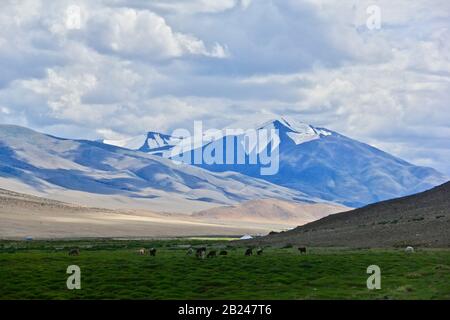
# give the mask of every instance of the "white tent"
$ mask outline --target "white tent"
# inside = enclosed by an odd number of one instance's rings
[[[242,240],[247,240],[252,239],[254,238],[250,235],[247,234],[243,236],[239,239]]]

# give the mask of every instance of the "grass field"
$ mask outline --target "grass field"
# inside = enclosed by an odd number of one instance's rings
[[[198,245],[207,243],[209,247],[223,248],[228,242],[186,239],[161,241],[120,241],[106,240],[51,242],[40,241],[24,242],[0,242],[0,299],[450,299],[450,250],[422,250],[410,255],[398,250],[373,250],[313,249],[306,255],[300,256],[294,248],[277,249],[267,248],[262,256],[244,257],[244,248],[228,249],[230,255],[198,261],[194,256],[186,256],[186,244]],[[366,288],[367,267],[374,264],[381,268],[383,289],[371,291]],[[81,290],[67,290],[66,285],[66,270],[69,265],[78,265],[81,269]],[[142,247],[159,249],[156,257],[137,255],[137,249]],[[81,248],[80,256],[70,257],[67,252],[73,247]]]

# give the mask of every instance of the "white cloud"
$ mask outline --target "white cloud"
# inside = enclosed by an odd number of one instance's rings
[[[73,1],[24,0],[19,2],[4,1],[0,15],[0,121],[25,125],[57,135],[90,138],[101,136],[112,138],[136,135],[148,130],[170,131],[177,127],[189,127],[193,120],[203,119],[211,127],[220,127],[239,120],[265,118],[272,114],[297,114],[307,122],[328,127],[380,147],[419,164],[430,164],[450,174],[448,163],[450,132],[450,3],[446,0],[395,1],[265,0],[258,1],[242,0],[158,0],[150,1],[132,0],[76,1],[81,11],[81,29],[67,28],[66,14]],[[380,31],[366,29],[367,5],[380,5],[382,23]]]
[[[146,10],[124,9],[115,9],[101,10],[91,15],[84,30],[85,35],[89,38],[90,45],[95,48],[129,56],[137,55],[147,59],[170,58],[182,56],[186,54],[202,55],[219,58],[226,57],[225,49],[216,42],[209,50],[203,41],[192,35],[174,31],[166,22],[164,18],[152,12]]]
[[[216,13],[225,11],[233,8],[240,3],[240,0],[216,0],[212,1],[208,0],[188,0],[190,1],[182,0],[154,0],[147,4],[150,8],[159,9],[185,14],[206,13]],[[248,0],[242,0],[243,6],[247,5]]]

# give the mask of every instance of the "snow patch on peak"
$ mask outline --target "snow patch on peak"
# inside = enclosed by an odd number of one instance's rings
[[[297,145],[316,140],[329,136],[333,135],[333,132],[327,129],[323,128],[318,128],[308,124],[300,121],[295,118],[287,116],[283,116],[281,117],[277,117],[265,122],[261,125],[253,127],[259,130],[269,130],[274,129],[278,130],[282,141],[284,136],[293,141]]]
[[[313,129],[317,132],[316,133],[322,136],[331,136],[333,133],[330,131],[326,129],[322,128],[315,128]]]
[[[155,132],[150,132],[147,134],[147,138],[144,144],[139,148],[141,151],[150,152],[161,149],[162,148],[172,147],[175,145],[179,144],[182,139],[183,138],[175,137]]]
[[[150,153],[159,152],[163,149],[167,149],[175,145],[179,144],[182,138],[176,137],[155,132],[149,132],[145,135],[141,135],[125,139],[119,140],[103,140],[103,143],[128,149],[133,150],[137,150]]]
[[[299,121],[290,117],[281,117],[278,121],[285,125],[286,127],[295,132],[300,133],[310,133],[315,130],[308,124]]]
[[[103,143],[106,144],[115,146],[132,150],[137,150],[143,146],[147,138],[146,134],[133,137],[129,138],[120,140],[103,140]]]
[[[297,145],[314,140],[319,139],[320,135],[317,133],[313,127],[307,124],[291,118],[286,117],[282,117],[270,121],[260,126],[259,130],[266,129],[275,129],[279,130],[279,134],[281,135],[285,134],[289,138]]]
[[[286,132],[287,136],[297,145],[311,141],[315,140],[320,138],[320,136],[315,133],[316,132],[310,133],[302,133],[290,132]]]
[[[258,125],[258,130],[265,129],[271,129],[273,128],[285,131],[290,131],[300,133],[311,132],[315,130],[309,125],[292,118],[286,117],[281,117],[279,118],[275,118],[268,121],[259,126]]]

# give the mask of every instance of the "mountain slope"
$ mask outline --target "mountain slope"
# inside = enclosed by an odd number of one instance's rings
[[[235,150],[242,145],[245,135],[224,135],[212,143],[219,148],[223,148],[223,164],[196,164],[209,171],[218,172],[233,171],[257,178],[263,179],[272,183],[299,191],[313,197],[319,198],[353,207],[357,207],[385,200],[412,194],[423,191],[447,181],[444,175],[431,168],[416,166],[371,146],[352,139],[327,129],[312,126],[291,119],[279,118],[256,127],[257,132],[274,129],[279,131],[279,139],[269,139],[263,143],[246,149],[245,165],[227,164],[227,145],[233,145]],[[261,175],[261,168],[267,167],[261,164],[261,154],[269,154],[267,150],[274,150],[279,152],[279,171],[273,175]],[[194,165],[195,154],[208,152],[211,148],[212,142],[206,142],[200,150],[183,150],[180,157]],[[256,151],[258,157],[256,165],[250,163],[250,154]],[[177,154],[172,144],[165,156]],[[182,140],[185,145],[187,140]]]
[[[148,132],[146,135],[133,137],[128,139],[120,140],[102,140],[103,143],[120,147],[128,149],[140,151],[159,156],[170,157],[169,153],[172,148],[181,142],[182,138],[159,133],[155,132]]]
[[[421,193],[406,197],[373,204],[356,210],[335,214],[289,231],[265,237],[253,242],[259,244],[282,244],[289,243],[301,245],[316,246],[374,247],[383,247],[398,246],[403,247],[407,245],[431,247],[450,247],[450,181],[442,185]]]
[[[348,210],[350,208],[331,204],[315,203],[313,204],[297,203],[280,200],[268,199],[254,200],[231,206],[224,206],[205,210],[193,214],[193,216],[198,218],[222,221],[245,221],[259,223],[265,223],[278,224],[288,228],[293,226],[305,224],[335,213]]]
[[[413,165],[373,147],[349,138],[329,130],[302,124],[295,126],[283,119],[273,121],[259,128],[259,130],[273,128],[279,131],[279,170],[277,174],[264,176],[260,174],[261,164],[242,166],[216,165],[200,165],[211,171],[220,172],[230,170],[266,180],[276,184],[300,191],[312,196],[354,207],[362,206],[367,204],[420,192],[446,181],[445,177],[433,169]],[[261,152],[266,152],[266,148]]]
[[[36,194],[59,199],[58,195],[67,194],[82,201],[97,196],[100,202],[111,201],[106,196],[118,196],[118,202],[133,199],[143,201],[143,205],[165,210],[173,210],[176,205],[179,210],[190,212],[220,205],[235,204],[243,201],[266,198],[273,198],[293,201],[312,200],[299,192],[291,190],[236,173],[212,173],[199,168],[183,164],[176,164],[167,159],[96,142],[63,139],[38,133],[23,127],[0,125],[0,187],[20,191],[26,188]]]

